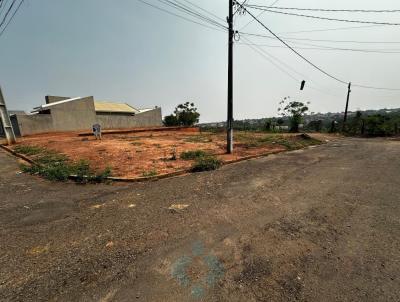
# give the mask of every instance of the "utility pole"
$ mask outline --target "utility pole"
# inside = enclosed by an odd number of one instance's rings
[[[7,109],[4,98],[2,93],[1,86],[0,88],[0,118],[2,122],[7,141],[9,145],[16,143],[16,140],[9,115]]]
[[[229,0],[229,15],[227,19],[229,27],[228,36],[229,36],[228,45],[228,97],[227,104],[228,102],[227,117],[227,153],[230,154],[233,152],[233,42],[234,38],[233,21],[233,0]]]
[[[345,128],[347,120],[348,110],[349,101],[351,90],[351,81],[348,85],[348,91],[346,105],[344,117],[343,126],[343,130],[345,130]]]

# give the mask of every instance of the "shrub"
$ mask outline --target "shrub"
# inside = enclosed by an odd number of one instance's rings
[[[27,173],[39,175],[51,181],[66,181],[71,175],[75,175],[75,181],[80,183],[93,182],[101,182],[111,175],[111,169],[107,168],[99,173],[91,169],[89,161],[82,160],[77,163],[70,163],[68,157],[60,153],[42,148],[30,146],[20,146],[20,148],[15,148],[16,151],[26,154],[35,155],[35,164],[29,166],[25,165],[21,165],[21,170]]]
[[[35,164],[30,166],[24,165],[21,166],[22,171],[28,173],[33,174],[37,174],[49,180],[54,181],[66,181],[68,178],[71,172],[71,170],[70,166],[69,166],[64,163],[53,163],[55,164],[43,165],[37,165]]]
[[[109,176],[111,176],[112,171],[110,167],[106,167],[103,171],[99,173],[89,174],[87,178],[87,181],[90,182],[100,183],[105,181]]]
[[[195,160],[194,164],[192,166],[191,171],[195,172],[208,171],[215,170],[219,168],[222,164],[221,160],[220,160],[214,156],[210,155],[206,155],[206,156],[197,157]]]
[[[168,127],[169,126],[179,126],[179,122],[177,117],[176,116],[171,114],[172,115],[165,116],[164,118],[164,122],[163,120],[164,125]]]
[[[40,153],[43,152],[43,149],[39,147],[35,146],[25,145],[18,145],[14,147],[14,151],[15,151],[19,153],[27,155],[35,155]]]
[[[180,158],[184,160],[193,160],[200,157],[207,156],[207,153],[205,151],[201,150],[195,150],[193,151],[186,151],[181,153]]]
[[[154,169],[153,169],[149,171],[144,171],[142,174],[143,177],[152,177],[157,175],[159,173]]]

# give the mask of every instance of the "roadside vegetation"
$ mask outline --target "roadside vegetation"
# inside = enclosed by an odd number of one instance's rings
[[[201,150],[194,150],[192,151],[186,151],[181,153],[180,158],[184,160],[194,160],[198,158],[203,157],[208,155],[205,151]]]
[[[191,171],[194,172],[209,171],[218,169],[222,164],[222,161],[220,160],[215,156],[203,150],[194,150],[192,151],[186,151],[181,153],[180,158],[184,160],[194,160],[194,163],[192,164]]]
[[[364,114],[360,111],[357,111],[354,115],[349,118],[344,128],[345,134],[351,135],[372,137],[387,136],[392,136],[400,134],[400,112],[396,113],[378,114],[374,114],[370,115]]]
[[[55,151],[35,146],[23,145],[19,145],[14,148],[14,151],[31,157],[35,164],[27,165],[21,165],[21,169],[23,172],[41,176],[46,179],[53,181],[67,181],[70,177],[79,183],[95,183],[104,182],[111,174],[111,169],[107,168],[99,172],[92,169],[89,162],[84,160],[75,163],[70,161],[68,157]]]
[[[235,135],[236,139],[243,147],[248,148],[255,148],[274,145],[275,146],[281,146],[289,150],[294,150],[303,148],[309,146],[321,144],[322,142],[305,134],[293,135],[272,134],[264,135],[252,135],[248,133],[240,133],[240,132]]]
[[[241,131],[272,133],[285,133],[290,132],[294,133],[302,131],[312,133],[312,132],[325,133],[340,133],[345,135],[367,137],[381,137],[396,136],[400,135],[400,109],[386,109],[349,112],[346,124],[344,126],[344,113],[321,113],[309,112],[309,102],[304,102],[292,101],[289,96],[279,102],[278,111],[279,117],[241,120],[235,120],[233,124],[234,130]],[[220,133],[225,132],[226,126],[225,122],[216,123],[200,124],[201,131],[206,131],[212,133]]]
[[[195,158],[195,160],[191,168],[191,172],[196,172],[209,171],[218,169],[222,165],[222,161],[220,160],[216,157],[208,154],[206,155]]]
[[[143,171],[142,173],[142,177],[153,177],[158,175],[158,172],[154,169],[147,171]]]

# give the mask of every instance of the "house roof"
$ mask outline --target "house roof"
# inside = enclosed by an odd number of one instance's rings
[[[95,101],[94,103],[96,112],[104,112],[125,113],[138,113],[141,112],[137,109],[125,103],[115,103],[111,102]]]
[[[125,103],[117,103],[106,101],[94,101],[95,111],[98,112],[122,113],[127,113],[134,114],[142,112],[142,111],[131,106]],[[65,103],[71,102],[82,99],[81,97],[74,97],[76,98],[71,98],[42,105],[38,107],[35,107],[32,113],[36,113],[45,110],[50,109],[55,106]]]
[[[71,102],[77,100],[82,99],[82,97],[74,97],[76,98],[71,98],[55,102],[47,104],[44,104],[38,107],[34,107],[34,110],[30,112],[34,113],[39,112],[43,110],[45,110],[58,105],[61,104]]]

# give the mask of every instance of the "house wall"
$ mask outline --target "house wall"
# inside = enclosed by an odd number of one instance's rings
[[[39,133],[51,132],[54,131],[52,115],[48,114],[23,115],[25,114],[19,115],[17,113],[16,117],[21,135],[22,136]]]
[[[17,114],[16,116],[19,128],[22,136],[40,133],[52,132],[75,131],[91,131],[92,125],[99,123],[103,129],[115,129],[141,127],[147,127],[162,126],[162,121],[161,108],[159,108],[134,115],[96,115],[93,97],[87,97],[77,100],[56,105],[50,108],[50,114],[21,115]]]
[[[131,115],[109,115],[97,114],[97,122],[101,125],[102,129],[118,129],[140,127],[151,127],[162,126],[162,121],[161,108],[156,108],[156,109],[137,114],[133,116]]]
[[[92,125],[96,123],[96,117],[93,97],[86,97],[81,99],[69,102],[64,103],[51,107],[51,115],[53,119],[53,127],[54,131],[64,131],[87,130],[92,130]]]

